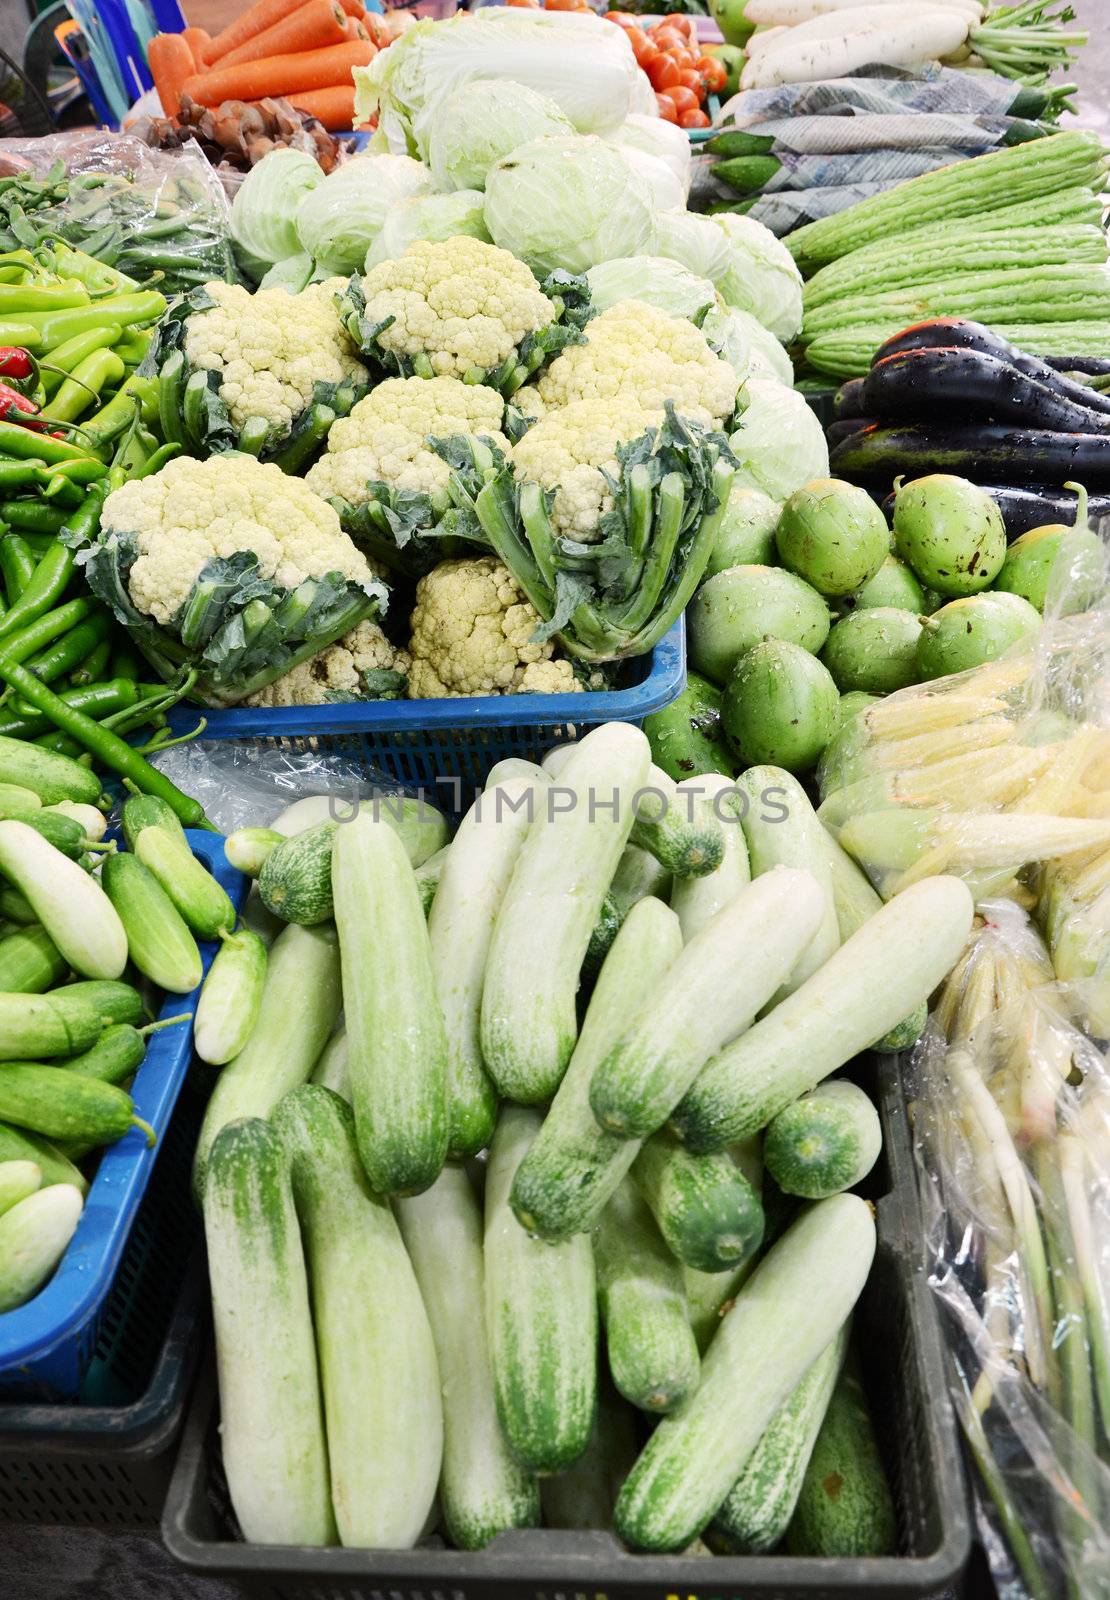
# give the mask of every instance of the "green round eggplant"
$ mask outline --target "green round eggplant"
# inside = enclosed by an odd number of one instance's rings
[[[722,692],[718,687],[691,670],[688,674],[686,687],[678,698],[660,710],[645,717],[643,727],[649,742],[653,762],[677,782],[688,777],[716,773],[730,777],[735,776],[736,766],[724,741],[721,714]]]
[[[1098,534],[1090,528],[1087,513],[1087,491],[1081,485],[1069,483],[1064,486],[1077,492],[1076,525],[1048,524],[1026,531],[1011,544],[994,586],[996,590],[1017,594],[1043,614],[1051,594],[1053,607],[1066,614],[1085,610],[1095,602],[1104,588],[1106,568],[1106,551]]]
[[[836,479],[820,477],[797,490],[787,499],[775,534],[780,561],[824,596],[837,597],[852,594],[876,575],[890,550],[890,537],[883,511],[863,488]]]
[[[792,573],[760,563],[729,567],[703,584],[696,593],[687,613],[690,663],[697,672],[723,686],[738,658],[763,639],[785,639],[816,655],[828,636],[831,620],[826,601],[808,584]]]
[[[730,567],[751,564],[772,565],[776,559],[775,532],[783,508],[778,503],[754,487],[738,483],[733,486],[705,573],[705,580]]]
[[[906,483],[897,482],[893,520],[895,553],[910,566],[922,584],[949,598],[974,595],[988,588],[1001,569],[1006,555],[1006,534],[1002,516],[993,500],[978,486],[951,474],[931,474]]]
[[[856,691],[879,695],[887,694],[917,681],[916,654],[923,621],[917,613],[890,607],[875,607],[851,613],[835,624],[821,653],[821,660],[828,669],[841,693]]]
[[[926,610],[924,590],[910,567],[894,555],[888,554],[877,572],[862,586],[843,600],[844,609],[852,611],[891,607],[920,614]]]
[[[738,661],[725,690],[722,703],[723,723],[730,741],[746,765],[777,765],[795,774],[811,769],[837,730],[840,699],[831,675],[818,659],[802,647],[789,641],[773,639],[756,644]]]
[[[951,601],[922,622],[916,657],[918,681],[926,681],[971,669],[995,660],[1020,641],[1035,635],[1041,628],[1041,618],[1033,606],[1019,595],[1004,592],[991,592]]]

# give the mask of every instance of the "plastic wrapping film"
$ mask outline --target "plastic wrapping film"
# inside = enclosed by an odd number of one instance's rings
[[[940,996],[929,1029],[914,1053],[907,1084],[925,1200],[929,1283],[943,1304],[949,1343],[951,1395],[975,1464],[980,1527],[1001,1600],[1059,1600],[1110,1595],[1110,1092],[1106,1056],[1078,1025],[1083,1003],[1070,987],[1055,982],[1047,949],[1028,917],[1012,900],[984,903],[981,923]]]

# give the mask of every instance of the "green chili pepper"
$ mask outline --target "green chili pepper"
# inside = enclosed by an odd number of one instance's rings
[[[24,459],[34,459],[40,464],[56,465],[63,462],[88,458],[89,450],[52,437],[48,434],[34,431],[20,424],[0,421],[0,455],[14,456]]]
[[[42,347],[43,341],[41,330],[34,324],[24,320],[16,321],[0,321],[0,344],[7,346],[16,346],[29,349]]]
[[[55,241],[48,247],[53,269],[61,275],[76,279],[95,292],[114,291],[127,291],[139,288],[136,281],[85,252],[60,239]]]
[[[63,595],[74,570],[75,551],[57,540],[39,561],[27,586],[16,603],[0,621],[0,638],[16,632],[54,608]],[[95,534],[104,494],[99,486],[94,486],[79,509],[67,524],[67,528],[79,541]]]
[[[18,674],[26,683],[18,683],[8,675],[6,668],[0,670],[0,676],[6,677],[21,699],[27,699],[37,708],[36,692],[50,697],[61,704],[62,713],[77,712],[96,721],[112,713],[135,706],[141,697],[139,687],[129,680],[105,681],[65,691],[57,696],[25,668],[0,655],[0,661],[9,664],[12,674]],[[0,720],[0,736],[22,739],[30,739],[50,730],[51,725],[64,726],[60,716],[54,716],[39,708],[29,714],[11,715]]]
[[[152,331],[145,329],[131,329],[126,336],[118,339],[114,344],[115,351],[127,365],[138,366],[146,355],[153,337]]]
[[[41,479],[42,470],[46,465],[45,460],[33,458],[20,460],[0,457],[0,488],[18,487],[30,483],[38,483]]]
[[[96,603],[89,597],[81,596],[48,611],[23,628],[9,634],[4,641],[4,651],[13,661],[22,662],[36,655],[53,641],[76,627],[96,612]]]
[[[107,638],[102,638],[92,649],[84,660],[69,676],[68,682],[75,687],[99,681],[107,675],[111,651],[111,647]],[[128,681],[137,681],[135,678]]]
[[[17,534],[6,531],[0,539],[0,573],[3,579],[8,606],[12,608],[25,591],[34,573],[36,566],[35,558],[25,540]]]
[[[89,291],[80,283],[56,285],[28,285],[0,284],[0,315],[6,314],[19,316],[26,312],[48,312],[90,305]]]
[[[52,401],[42,412],[43,417],[52,421],[73,422],[98,401],[100,390],[120,382],[125,377],[125,367],[120,357],[112,349],[100,348],[86,356],[63,383]]]
[[[111,441],[125,430],[134,417],[137,403],[144,424],[156,419],[158,415],[158,380],[133,373],[128,376],[115,395],[83,425],[83,432],[93,446],[98,447]]]
[[[121,331],[117,325],[109,324],[100,328],[92,329],[69,340],[58,346],[51,352],[50,361],[44,369],[43,388],[48,395],[53,394],[63,383],[67,375],[74,371],[85,358],[98,350],[116,345]]]
[[[166,308],[166,298],[153,290],[102,300],[86,306],[45,313],[27,313],[27,320],[39,330],[43,347],[49,349],[81,332],[110,323],[125,326],[156,321]]]
[[[128,678],[137,681],[141,667],[141,662],[139,656],[126,645],[118,646],[110,658],[110,670],[109,675],[113,678]]]
[[[110,628],[111,618],[105,610],[95,610],[82,621],[35,655],[27,659],[27,667],[41,682],[50,683],[72,672],[92,657],[101,643],[105,641]],[[85,682],[99,682],[102,676],[105,660],[100,671],[88,677]],[[15,710],[21,714],[34,711],[17,701]],[[108,652],[107,646],[104,652],[106,659]]]
[[[51,477],[61,477],[76,485],[84,487],[108,477],[108,467],[104,462],[91,456],[58,464],[43,475]]]
[[[38,500],[7,500],[0,503],[0,520],[23,531],[50,536],[56,535],[65,524],[67,517],[64,511],[45,504]],[[32,479],[43,464],[32,461],[18,464],[32,468]],[[3,470],[6,463],[0,461],[0,489],[6,485]]]
[[[81,505],[83,498],[82,489],[68,478],[55,470],[47,471],[42,481],[42,494],[45,499],[68,508],[76,508]]]

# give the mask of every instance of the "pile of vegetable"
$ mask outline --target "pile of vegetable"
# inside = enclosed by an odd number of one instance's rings
[[[287,924],[273,941],[257,1026],[218,1080],[200,1138],[194,1177],[205,1215],[220,1378],[224,1467],[238,1523],[248,1541],[405,1548],[421,1537],[438,1487],[445,1536],[460,1548],[480,1548],[505,1528],[564,1523],[573,1496],[579,1525],[610,1525],[633,1550],[681,1551],[703,1530],[714,1549],[830,1555],[892,1552],[894,1515],[855,1366],[846,1362],[851,1310],[868,1276],[876,1236],[869,1206],[850,1190],[867,1175],[882,1141],[868,1097],[837,1072],[876,1039],[917,1034],[923,1002],[961,952],[973,921],[969,890],[950,876],[923,881],[887,907],[861,897],[851,867],[788,772],[756,767],[735,786],[696,780],[683,791],[652,765],[643,733],[610,723],[544,760],[501,762],[448,845],[434,824],[380,801],[304,829],[302,816],[231,835],[228,857],[257,877],[262,905]],[[604,1399],[598,1424],[599,1309],[611,1379],[622,1399]],[[580,1496],[604,1459],[623,1482],[618,1495]],[[626,1405],[661,1419],[637,1455]],[[828,1496],[830,1462],[845,1466],[844,1493]],[[260,1452],[253,1420],[265,1402],[269,1437]],[[484,1170],[449,1166],[489,1146]]]
[[[195,140],[209,161],[218,171],[248,171],[274,149],[294,149],[312,157],[325,175],[335,169],[350,141],[344,141],[329,134],[320,122],[279,97],[253,102],[229,100],[214,108],[197,103],[184,94],[176,118],[144,117],[129,125],[129,132],[155,149],[175,149]]]
[[[686,129],[702,129],[711,126],[706,104],[710,96],[721,94],[728,82],[728,68],[718,57],[706,54],[700,45],[694,16],[675,12],[657,21],[647,21],[629,12],[616,10],[606,13],[606,20],[625,28],[637,62],[655,90],[659,116]]]

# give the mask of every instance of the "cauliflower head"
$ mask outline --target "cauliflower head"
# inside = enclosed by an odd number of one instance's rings
[[[461,378],[471,372],[490,373],[501,367],[527,336],[552,323],[556,309],[540,288],[528,267],[507,251],[470,236],[456,236],[444,241],[418,240],[408,246],[401,258],[376,264],[362,280],[366,323],[378,327],[373,339],[379,349],[403,364],[425,356],[434,375]]]
[[[556,659],[553,643],[533,643],[532,636],[542,621],[507,568],[493,556],[445,561],[419,580],[411,620],[409,696],[414,699],[516,693],[574,693],[581,689],[568,659]]]
[[[537,482],[543,489],[555,491],[550,519],[557,532],[574,539],[588,541],[597,537],[600,520],[613,506],[612,483],[619,480],[620,468],[616,452],[618,444],[630,443],[664,420],[663,408],[647,409],[632,395],[620,393],[611,400],[580,399],[546,413],[515,443],[510,457],[516,479]]]
[[[339,320],[334,297],[343,280],[312,284],[295,296],[282,289],[260,289],[252,293],[239,286],[216,280],[205,285],[206,294],[215,304],[209,309],[192,312],[186,324],[183,350],[192,368],[214,370],[220,375],[219,394],[237,430],[251,418],[263,418],[282,433],[289,432],[298,416],[312,403],[315,383],[338,384],[348,379],[364,385],[369,377]]]
[[[510,443],[501,431],[505,402],[496,390],[452,377],[387,379],[354,406],[348,417],[337,420],[329,432],[326,453],[309,469],[304,482],[319,496],[337,496],[355,507],[366,502],[370,483],[384,483],[392,488],[445,497],[452,468],[428,445],[429,436],[445,438],[455,434],[481,434],[507,453]]]
[[[366,558],[342,529],[336,512],[300,479],[286,475],[276,464],[262,464],[243,454],[205,458],[178,457],[149,477],[128,482],[107,497],[102,514],[102,532],[118,531],[134,535],[137,553],[128,578],[128,592],[136,609],[163,625],[170,623],[188,599],[198,576],[210,560],[250,550],[258,556],[258,576],[293,590],[305,577],[320,578],[335,572],[384,601],[386,592]]]
[[[548,410],[583,400],[635,399],[643,408],[660,409],[671,399],[680,415],[717,426],[734,411],[738,382],[734,369],[713,351],[703,333],[685,318],[674,317],[641,301],[625,300],[616,303],[586,324],[585,342],[567,346],[535,381],[539,397]]]
[[[411,658],[407,652],[394,646],[376,622],[363,621],[325,650],[296,667],[248,698],[246,704],[263,707],[280,707],[318,704],[337,699],[360,699],[366,692],[366,674],[385,671],[407,679]]]

